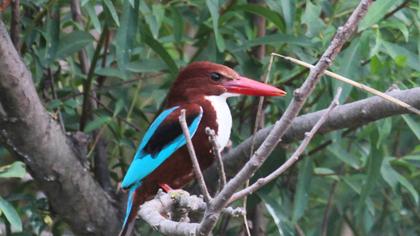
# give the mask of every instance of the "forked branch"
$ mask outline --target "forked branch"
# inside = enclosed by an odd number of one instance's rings
[[[307,99],[312,92],[319,81],[322,74],[335,58],[344,44],[350,37],[357,27],[358,23],[366,13],[369,6],[372,2],[371,0],[362,0],[344,25],[339,28],[331,43],[318,62],[312,70],[304,83],[294,94],[294,98],[279,121],[277,121],[270,133],[256,152],[240,171],[229,181],[224,189],[211,201],[198,230],[198,235],[209,235],[216,223],[222,209],[228,204],[229,200],[238,188],[254,175],[271,153],[291,125],[293,120],[298,114]]]
[[[339,99],[342,90],[339,86],[335,97],[329,106],[324,112],[321,117],[311,130],[309,133],[305,133],[305,137],[298,148],[295,151],[288,160],[284,163],[277,169],[266,177],[258,179],[257,181],[248,187],[237,192],[233,195],[229,201],[231,203],[255,192],[278,177],[282,174],[299,160],[300,155],[304,152],[307,146],[319,129],[324,123],[328,117],[330,113],[339,103]]]
[[[378,90],[350,79],[338,74],[332,72],[325,69],[324,74],[330,76],[330,77],[343,82],[351,85],[372,94],[380,97],[388,101],[405,108],[410,111],[418,115],[420,115],[420,110],[400,100]],[[310,64],[300,60],[290,57],[284,56],[280,54],[274,53],[272,53],[272,56],[276,56],[292,62],[310,69],[314,69],[314,66]]]

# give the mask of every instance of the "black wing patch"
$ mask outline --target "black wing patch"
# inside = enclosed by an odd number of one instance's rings
[[[173,120],[173,121],[161,124],[157,129],[143,149],[146,153],[152,154],[152,156],[153,156],[158,153],[168,144],[180,135],[183,135],[182,129],[180,123],[179,125],[178,119]],[[186,116],[186,120],[188,125],[189,126],[197,116],[197,114],[191,114]]]

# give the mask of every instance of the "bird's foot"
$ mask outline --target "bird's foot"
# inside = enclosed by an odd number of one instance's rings
[[[171,188],[168,184],[164,183],[160,183],[157,185],[159,185],[161,189],[162,189],[167,193],[174,190],[174,189]]]

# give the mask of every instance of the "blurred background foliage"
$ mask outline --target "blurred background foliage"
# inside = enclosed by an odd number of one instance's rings
[[[112,193],[121,179],[145,130],[158,112],[167,92],[179,69],[192,61],[205,60],[226,64],[243,74],[256,79],[263,79],[271,52],[276,52],[314,63],[325,50],[337,29],[348,17],[357,4],[357,0],[282,0],[250,1],[186,0],[180,1],[80,0],[80,15],[69,3],[77,1],[43,0],[20,0],[18,27],[21,31],[15,41],[25,63],[32,73],[34,82],[41,98],[50,114],[61,122],[66,132],[73,133],[80,131],[87,133],[86,166],[93,170],[106,163],[105,179],[96,171],[92,171],[104,187]],[[411,114],[382,120],[363,127],[339,131],[316,137],[310,145],[303,160],[274,183],[250,197],[248,204],[249,219],[262,218],[265,235],[420,235],[420,218],[418,190],[420,186],[420,120]],[[395,86],[404,89],[419,86],[420,52],[419,28],[420,24],[419,1],[377,0],[372,6],[359,28],[332,66],[333,71],[383,91]],[[23,163],[15,161],[5,149],[0,146],[0,221],[2,225],[0,231],[17,235],[38,235],[45,231],[60,235],[70,232],[67,226],[49,206],[47,200],[25,169]],[[324,77],[303,109],[304,113],[320,110],[328,105],[336,88],[343,85],[342,102],[350,102],[368,97],[367,93]],[[252,134],[257,102],[255,98],[242,97],[230,100],[234,121],[232,139],[234,146]],[[290,94],[305,80],[307,70],[276,58],[269,83],[285,88]],[[265,125],[271,124],[279,118],[292,97],[288,96],[284,98],[267,99],[265,103]],[[256,176],[266,175],[286,159],[298,144],[292,144],[276,150]],[[242,220],[224,217],[215,229],[215,235],[237,235],[245,233]],[[4,22],[10,25],[12,21],[12,6],[2,12]],[[143,222],[141,231],[151,231]],[[89,96],[84,96],[84,88],[89,91]]]

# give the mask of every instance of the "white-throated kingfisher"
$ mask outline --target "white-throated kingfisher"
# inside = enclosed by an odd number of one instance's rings
[[[181,188],[191,181],[194,177],[191,161],[186,146],[186,140],[183,134],[178,118],[182,109],[186,110],[186,118],[201,170],[207,169],[212,163],[215,156],[211,153],[212,147],[205,132],[206,126],[216,131],[216,139],[222,151],[229,141],[232,124],[231,112],[226,102],[226,98],[240,95],[269,96],[283,96],[287,93],[275,87],[249,79],[240,75],[229,67],[209,62],[194,62],[181,70],[168,95],[164,111],[155,119],[146,132],[139,146],[122,182],[121,187],[129,192],[124,222],[120,235],[130,235],[133,229],[136,216],[139,206],[151,197],[155,195],[161,186],[169,186],[176,189]]]

